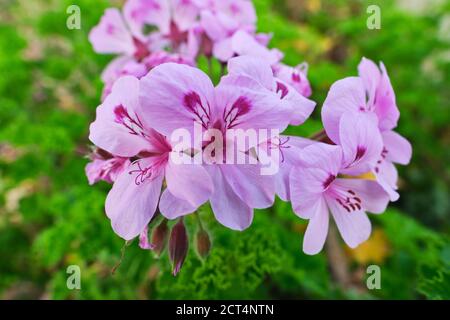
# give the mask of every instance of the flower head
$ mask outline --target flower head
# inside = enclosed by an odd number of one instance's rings
[[[104,102],[97,110],[97,117],[90,129],[90,140],[96,145],[116,156],[135,159],[117,178],[106,200],[106,212],[112,223],[113,229],[124,239],[129,240],[140,234],[153,216],[159,202],[160,212],[168,216],[191,213],[200,205],[207,201],[212,190],[212,183],[205,169],[200,166],[175,164],[169,159],[172,148],[168,140],[149,126],[148,115],[139,103],[139,80],[133,77],[128,76],[118,79],[114,85],[111,93]],[[161,195],[162,184],[165,178],[167,187]]]

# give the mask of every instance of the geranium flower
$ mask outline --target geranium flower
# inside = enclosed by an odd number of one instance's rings
[[[104,150],[98,149],[93,152],[91,156],[91,162],[86,165],[85,169],[86,175],[91,186],[101,180],[105,181],[109,183],[113,183],[122,172],[127,168],[130,163],[128,158],[119,157],[115,157]]]
[[[377,125],[383,139],[383,147],[378,157],[377,162],[371,169],[377,180],[390,195],[392,201],[397,200],[399,196],[397,192],[397,172],[393,163],[408,164],[411,158],[412,150],[410,143],[392,130],[396,127],[399,117],[399,112],[396,104],[394,92],[384,65],[380,63],[380,69],[370,60],[363,58],[359,66],[359,77],[350,77],[338,81],[332,86],[323,106],[322,113],[322,118],[326,132],[333,142],[340,145],[339,130],[340,119],[345,112],[364,113],[373,115],[377,120]]]
[[[148,25],[156,27],[150,34],[151,40],[161,48],[169,46],[172,52],[182,54],[192,59],[196,56],[198,49],[198,44],[194,35],[195,30],[198,25],[198,20],[200,12],[200,7],[197,0],[128,0],[124,7],[124,14],[130,21],[134,21],[135,29],[141,30],[143,26]]]
[[[295,67],[293,67],[280,63],[273,67],[274,71],[274,75],[281,80],[282,80],[298,91],[302,96],[307,97],[311,96],[312,92],[311,86],[309,81],[307,77],[308,66],[305,62]]]
[[[130,76],[126,76],[117,80],[114,85],[112,91],[103,104],[98,107],[96,120],[91,125],[89,138],[97,146],[118,157],[130,158],[134,161],[117,177],[107,197],[105,207],[107,216],[111,219],[112,227],[117,234],[126,240],[130,240],[140,234],[145,228],[154,214],[159,202],[160,211],[170,216],[173,211],[187,213],[193,212],[202,204],[208,200],[213,189],[211,180],[205,169],[201,165],[176,164],[171,161],[172,148],[169,142],[164,136],[153,130],[149,124],[149,115],[139,101],[140,84],[138,79]],[[161,194],[164,179],[167,187]]]
[[[231,82],[236,83],[249,78],[257,82],[269,91],[280,100],[279,103],[280,107],[291,109],[293,113],[293,117],[289,123],[292,125],[299,125],[305,122],[314,110],[315,102],[308,100],[286,82],[279,78],[275,77],[269,63],[265,60],[252,56],[240,56],[230,60],[228,64],[228,69],[229,75],[222,79],[222,83]]]
[[[267,62],[271,64],[279,61],[281,55],[280,51],[270,50],[266,48],[267,42],[271,37],[263,34],[259,35],[255,34],[256,26],[256,15],[254,7],[251,1],[243,0],[215,0],[206,2],[201,13],[200,24],[204,32],[212,43],[212,55],[224,63],[236,55],[246,55],[250,54],[259,56],[261,58],[268,58]]]
[[[293,109],[281,107],[279,97],[256,81],[248,77],[235,77],[233,81],[226,81],[215,88],[208,76],[198,69],[183,65],[168,63],[154,68],[148,75],[142,78],[140,101],[147,114],[150,126],[165,136],[169,136],[178,129],[183,128],[193,135],[195,123],[204,130],[215,129],[220,132],[225,140],[230,129],[256,130],[263,129],[276,129],[281,131],[285,129],[293,117]],[[210,198],[211,206],[218,221],[232,229],[242,230],[250,226],[253,216],[253,208],[266,208],[274,202],[275,186],[273,177],[260,175],[260,164],[233,164],[217,161],[206,166],[214,185],[214,190]],[[224,140],[222,146],[230,145],[235,142]],[[248,149],[235,151],[245,153]]]
[[[314,143],[304,148],[299,155],[302,165],[295,166],[291,171],[290,180],[291,199],[294,212],[303,218],[310,220],[303,241],[303,251],[308,254],[316,254],[322,250],[328,232],[329,220],[329,212],[333,217],[339,231],[347,245],[353,248],[369,238],[371,231],[371,224],[365,212],[380,213],[384,212],[389,200],[388,195],[376,181],[341,177],[342,169],[349,169],[345,155],[345,151],[341,147],[322,143]],[[357,137],[361,137],[360,131],[364,130],[361,120],[355,131],[355,136],[350,136],[353,145],[370,148],[370,137],[367,137],[365,146]],[[362,151],[356,151],[356,157]]]

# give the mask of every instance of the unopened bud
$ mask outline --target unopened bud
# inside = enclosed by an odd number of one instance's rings
[[[161,255],[164,250],[166,246],[169,230],[167,226],[167,220],[164,219],[159,225],[155,227],[152,233],[151,244],[152,242],[153,250],[158,257]]]
[[[210,251],[211,247],[211,243],[209,235],[203,228],[198,231],[198,232],[196,236],[196,240],[197,250],[198,253],[201,258],[206,258],[208,255]]]
[[[182,266],[187,255],[189,243],[185,226],[181,218],[175,225],[172,229],[169,242],[169,254],[171,262],[172,262],[173,274],[175,276],[178,274]]]
[[[154,245],[149,242],[148,239],[148,226],[146,226],[139,236],[139,247],[146,250],[152,250],[154,249]]]

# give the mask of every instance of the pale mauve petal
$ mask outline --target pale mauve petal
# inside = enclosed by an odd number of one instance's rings
[[[132,36],[126,25],[124,20],[119,10],[115,8],[106,9],[98,25],[92,29],[89,35],[89,40],[97,53],[112,54],[117,54],[134,55],[135,48]]]
[[[117,80],[114,85],[111,93],[101,105],[97,108],[96,119],[90,126],[90,132],[89,139],[97,146],[105,150],[114,155],[125,157],[132,157],[144,150],[151,150],[153,146],[143,137],[144,126],[139,123],[139,118],[138,114],[139,104],[138,98],[139,90],[139,80],[130,76],[126,76]]]
[[[326,205],[325,201],[322,197],[316,204],[314,210],[315,212],[312,217],[309,221],[308,226],[305,233],[303,241],[303,249],[304,253],[311,255],[317,254],[321,251],[323,247],[328,233],[329,221],[329,216],[328,209]]]
[[[359,111],[361,107],[366,107],[365,91],[362,79],[358,77],[349,77],[338,81],[333,84],[328,93],[321,112],[323,124],[327,134],[333,142],[339,144],[340,141],[339,136],[339,129],[340,119],[343,113],[347,111]]]
[[[369,238],[371,231],[371,223],[366,214],[363,210],[359,210],[348,212],[334,199],[327,197],[326,200],[329,208],[332,214],[341,235],[347,245],[352,248],[356,247]]]
[[[304,166],[308,168],[318,168],[330,174],[330,175],[337,176],[342,164],[342,148],[339,146],[331,145],[319,142],[315,142],[305,147],[300,155],[300,159]]]
[[[328,172],[322,169],[316,168],[305,168],[301,166],[292,167],[290,174],[290,187],[291,199],[293,210],[300,218],[311,219],[315,214],[319,203],[327,186],[325,184],[330,176]]]
[[[211,197],[210,201],[212,209],[217,220],[223,225],[231,229],[241,231],[247,228],[251,225],[253,218],[253,211],[233,190],[224,177],[220,169],[215,166],[209,166],[208,171],[213,180],[214,186],[214,191]]]
[[[177,164],[169,159],[166,169],[166,179],[167,187],[171,194],[179,199],[187,201],[191,206],[196,207],[200,206],[208,200],[213,190],[212,180],[204,167],[198,164]]]
[[[366,173],[372,170],[379,158],[383,147],[383,141],[378,126],[377,118],[373,113],[348,111],[344,113],[341,118],[340,125],[340,142],[343,152],[343,165],[345,169],[341,172],[352,175],[358,175]]]
[[[383,213],[386,209],[389,202],[389,196],[387,192],[375,181],[359,179],[345,179],[337,178],[333,185],[334,188],[339,189],[344,192],[350,190],[356,194],[352,196],[361,200],[360,204],[363,209],[369,212],[378,214]]]
[[[275,49],[269,49],[258,42],[255,37],[248,33],[244,31],[240,30],[235,33],[232,37],[232,47],[233,51],[239,55],[248,55],[257,57],[265,60],[268,64],[273,65],[279,62],[283,58],[283,54],[279,50]]]
[[[275,181],[273,176],[265,175],[261,175],[261,166],[249,164],[239,164],[235,165],[221,165],[220,168],[228,184],[232,189],[249,207],[261,209],[269,207],[273,204],[275,196]]]
[[[257,81],[263,85],[267,89],[271,90],[274,83],[274,78],[272,70],[270,66],[267,62],[262,59],[250,56],[241,56],[230,59],[228,62],[228,75],[242,75],[247,76]]]
[[[363,81],[367,93],[368,99],[368,104],[373,105],[375,98],[376,94],[376,90],[379,84],[381,77],[381,73],[377,65],[371,60],[363,57],[358,67],[358,71],[359,75]]]
[[[387,160],[404,165],[409,164],[412,156],[412,147],[409,141],[403,137],[399,134],[393,131],[386,131],[382,133],[384,145],[387,151]]]
[[[232,39],[230,38],[224,38],[214,43],[213,50],[213,56],[217,58],[219,60],[223,62],[227,61],[233,57],[235,52],[233,50],[232,43]]]
[[[131,171],[136,169],[136,165],[132,165],[120,175],[114,184],[106,199],[105,207],[106,213],[111,222],[112,227],[116,234],[126,240],[130,240],[139,235],[147,225],[153,216],[157,207],[162,185],[163,178],[163,174],[159,174],[151,179],[147,179],[141,183],[136,184],[136,174],[130,174]],[[146,166],[148,159],[142,160],[142,165]]]
[[[150,126],[162,134],[170,137],[172,132],[181,128],[186,128],[193,136],[194,121],[201,124],[203,120],[206,124],[212,115],[214,106],[214,88],[212,83],[208,76],[200,70],[186,65],[171,63],[166,63],[156,67],[147,75],[141,79],[140,101],[144,117]]]
[[[176,197],[167,189],[165,189],[162,194],[160,199],[159,206],[160,211],[163,216],[169,219],[175,219],[182,216],[195,212],[198,206],[194,206],[185,200],[182,200]]]
[[[384,64],[380,63],[382,74],[379,85],[376,92],[375,111],[379,119],[379,126],[382,131],[387,130],[391,130],[396,127],[400,114],[396,104],[396,97]]]
[[[376,177],[377,181],[380,185],[389,195],[391,201],[396,201],[399,199],[399,195],[397,191],[397,186],[398,174],[397,170],[392,162],[384,160],[375,169],[374,173]]]

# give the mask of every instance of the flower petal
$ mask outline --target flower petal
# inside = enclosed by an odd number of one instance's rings
[[[114,155],[125,157],[132,157],[144,150],[152,151],[152,146],[144,137],[143,132],[145,131],[144,124],[140,123],[139,114],[139,103],[138,99],[139,89],[139,80],[131,76],[125,76],[117,80],[114,85],[111,93],[101,105],[97,109],[96,119],[91,125],[89,139],[96,145]]]
[[[376,91],[380,81],[381,73],[377,65],[371,60],[363,57],[358,67],[358,72],[364,84],[367,93],[368,99],[368,104],[373,105],[375,98]]]
[[[340,142],[343,152],[344,164],[345,170],[341,171],[347,174],[356,175],[365,173],[369,171],[374,167],[380,156],[383,146],[382,138],[377,125],[377,118],[373,113],[361,112],[354,112],[350,111],[344,113],[341,118],[340,125]]]
[[[148,75],[141,79],[140,101],[145,118],[152,128],[169,137],[173,131],[182,128],[186,128],[193,136],[194,122],[209,121],[209,117],[213,114],[214,88],[212,83],[208,76],[199,69],[184,65],[172,63],[166,63],[156,67],[150,71]]]
[[[235,193],[251,208],[258,208],[260,209],[269,207],[273,204],[275,195],[275,181],[272,176],[261,174],[261,165],[243,164],[238,164],[236,165],[221,165],[220,169],[228,184]]]
[[[332,175],[337,176],[342,164],[342,148],[339,146],[316,142],[312,144],[305,147],[300,155],[300,159],[305,167],[318,168]]]
[[[97,53],[112,54],[118,54],[133,55],[135,50],[133,39],[119,10],[115,8],[106,9],[98,25],[92,29],[89,35],[89,40]]]
[[[329,174],[325,170],[317,168],[304,168],[300,166],[296,167],[293,167],[290,174],[290,193],[293,210],[300,218],[311,219],[316,213],[318,204],[321,200],[325,189],[324,183],[328,180]]]
[[[171,160],[169,160],[166,170],[166,179],[167,187],[171,194],[181,200],[185,200],[192,206],[197,207],[206,202],[209,198],[213,190],[213,186],[212,181],[204,167],[198,164],[185,164],[183,163],[179,164],[175,163]]]
[[[396,97],[384,64],[380,62],[380,67],[382,72],[381,79],[376,92],[375,111],[379,119],[379,126],[382,131],[387,130],[391,130],[396,127],[400,114],[396,104]]]
[[[250,129],[254,130],[265,129],[277,129],[282,132],[288,125],[292,118],[293,110],[280,103],[279,97],[271,91],[264,87],[257,81],[245,76],[229,76],[225,81],[220,83],[216,90],[216,98],[217,114],[223,115],[223,120],[228,129]],[[239,112],[237,117],[234,117],[235,112],[231,112],[235,109],[236,105],[240,106],[242,105],[246,107],[241,109],[246,112]]]
[[[326,197],[326,201],[335,221],[339,231],[345,242],[349,247],[354,248],[369,238],[371,231],[371,224],[368,218],[366,213],[362,210],[348,212],[333,199]]]
[[[325,201],[322,197],[316,204],[314,208],[315,213],[314,213],[309,221],[308,226],[305,233],[303,241],[303,249],[304,253],[311,255],[317,254],[321,251],[323,247],[328,233],[329,221],[329,216],[328,209],[326,205]]]
[[[218,221],[225,226],[231,229],[241,231],[247,228],[251,225],[253,218],[253,211],[233,190],[224,177],[220,169],[215,166],[209,166],[208,171],[213,181],[215,188],[210,200],[211,206],[215,216]]]
[[[239,30],[233,35],[232,40],[232,46],[233,52],[237,53],[240,56],[247,55],[257,57],[263,59],[267,64],[273,65],[279,62],[283,58],[283,54],[279,50],[275,49],[269,49],[258,42],[255,37],[248,33],[242,30]]]
[[[399,134],[393,131],[386,131],[382,133],[384,146],[388,152],[387,155],[387,160],[404,165],[406,165],[410,162],[412,155],[412,147],[409,141],[403,137]]]
[[[241,56],[230,59],[228,62],[228,75],[238,75],[246,76],[257,81],[266,88],[270,90],[272,89],[274,78],[272,70],[269,64],[263,60],[256,57],[248,56]]]
[[[330,89],[322,108],[322,120],[327,134],[334,143],[339,144],[340,141],[339,134],[339,129],[340,119],[343,113],[347,111],[358,111],[362,107],[366,106],[364,85],[362,79],[358,77],[348,77],[334,83]]]
[[[169,219],[175,219],[182,216],[192,213],[199,207],[191,205],[188,201],[180,199],[176,197],[167,189],[165,189],[162,194],[160,200],[159,205],[159,209],[162,215]]]
[[[397,186],[398,174],[397,170],[392,162],[384,160],[375,168],[374,173],[377,179],[377,181],[380,185],[389,195],[391,201],[396,201],[399,199],[399,195],[397,191]]]
[[[334,182],[333,187],[345,192],[349,190],[356,194],[353,196],[362,201],[360,203],[363,209],[369,212],[374,213],[383,213],[386,209],[389,202],[389,197],[386,191],[375,181],[359,179],[343,179],[339,178]]]
[[[162,174],[157,175],[152,180],[148,179],[138,185],[135,182],[135,175],[128,172],[136,168],[136,164],[132,165],[118,177],[107,197],[105,205],[106,213],[110,220],[114,231],[121,237],[126,240],[130,240],[139,235],[147,225],[153,216],[155,212],[160,194],[163,178]],[[142,160],[144,165],[147,164],[146,160]]]

